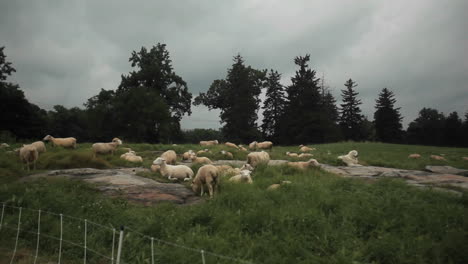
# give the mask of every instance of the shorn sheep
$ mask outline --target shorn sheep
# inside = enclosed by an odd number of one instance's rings
[[[314,154],[306,153],[302,153],[298,155],[299,158],[310,157],[314,156],[312,155]]]
[[[41,141],[37,141],[30,144],[30,145],[34,146],[40,155],[41,152],[42,153],[46,152],[46,147],[44,143],[44,142]]]
[[[195,154],[196,153],[192,150],[188,150],[188,151],[183,153],[182,156],[182,160],[187,161],[185,160],[190,160],[191,156]]]
[[[44,137],[43,141],[51,141],[53,146],[59,146],[67,148],[76,148],[76,139],[72,137],[64,138],[55,138],[50,135],[46,135],[48,136]]]
[[[165,160],[167,164],[175,165],[176,164],[177,156],[176,152],[173,150],[169,150],[163,153],[159,156]]]
[[[192,163],[199,164],[211,164],[213,163],[209,158],[205,157],[197,157],[196,155],[192,155],[190,158],[192,162]]]
[[[416,154],[410,154],[408,157],[408,158],[413,159],[418,159],[422,157],[420,156],[422,155],[418,154],[414,153]]]
[[[268,153],[264,151],[260,151],[262,152],[252,152],[247,155],[247,163],[254,167],[254,168],[260,164],[265,163],[263,164],[268,164],[269,160],[270,162],[270,157]]]
[[[362,165],[358,164],[358,153],[356,150],[352,150],[346,155],[338,156],[338,159],[342,160],[347,166],[360,166]]]
[[[430,155],[430,158],[436,160],[442,161],[446,161],[447,160],[443,157],[438,155]]]
[[[234,182],[238,183],[243,182],[250,184],[254,183],[253,182],[251,175],[252,171],[248,170],[242,170],[241,169],[240,174],[233,176],[229,179],[230,182]]]
[[[218,140],[211,140],[209,141],[201,141],[198,143],[202,146],[210,146],[219,144]]]
[[[192,180],[191,187],[194,193],[200,193],[200,196],[203,196],[204,192],[204,186],[206,186],[208,190],[211,199],[216,191],[217,193],[219,178],[218,180],[219,173],[218,168],[212,165],[205,165],[200,167],[194,179]]]
[[[296,154],[298,153],[286,152],[286,155],[290,157],[297,157],[300,155]]]
[[[158,157],[157,159],[153,161],[153,165],[156,165],[160,166],[159,170],[162,176],[166,177],[170,180],[180,180],[187,181],[193,178],[194,173],[192,169],[189,167],[185,165],[170,165],[166,164],[166,162],[164,158]]]
[[[255,141],[249,144],[249,148],[253,150],[261,149],[272,150],[273,145],[274,144],[270,141],[259,142]]]
[[[319,167],[320,165],[317,160],[313,159],[308,160],[310,161],[302,162],[288,162],[287,165],[291,167],[298,168],[296,169],[304,170],[313,167]]]
[[[118,146],[122,144],[122,142],[120,139],[116,138],[114,138],[112,142],[106,143],[95,143],[92,145],[93,157],[96,158],[97,154],[106,154],[111,153],[112,156]]]
[[[234,149],[239,149],[239,147],[235,144],[230,142],[226,142],[225,145],[229,147],[236,148]]]
[[[143,161],[142,157],[136,155],[135,151],[130,151],[126,153],[125,153],[120,156],[120,158],[133,163],[142,163]]]
[[[23,147],[19,149],[19,156],[22,162],[25,163],[26,163],[27,170],[30,171],[30,163],[34,164],[33,165],[33,168],[35,171],[36,167],[36,162],[39,156],[39,154],[36,148],[32,145],[23,145]]]
[[[300,152],[309,152],[315,150],[315,148],[311,148],[303,145],[300,145],[299,148],[300,148]]]

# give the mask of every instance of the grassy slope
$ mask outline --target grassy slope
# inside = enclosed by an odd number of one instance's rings
[[[341,178],[316,170],[301,172],[285,167],[261,167],[255,172],[253,185],[235,185],[223,182],[219,196],[200,205],[183,207],[166,204],[155,209],[131,205],[119,199],[106,198],[86,184],[61,180],[29,183],[15,183],[14,179],[24,173],[16,158],[2,153],[0,157],[0,201],[7,201],[30,208],[38,208],[111,224],[116,227],[122,224],[133,226],[139,231],[166,240],[260,263],[468,263],[468,246],[467,196],[458,197],[436,191],[416,189],[396,180],[382,180],[372,185],[358,180]],[[362,163],[405,168],[422,168],[427,163],[423,161],[410,161],[406,158],[409,153],[432,154],[446,154],[450,165],[467,168],[461,161],[461,156],[468,156],[467,149],[442,148],[385,144],[342,143],[318,145],[315,154],[319,161],[336,165],[334,157],[351,149],[358,149]],[[52,150],[41,156],[38,168],[43,169],[78,167],[88,167],[131,166],[115,157],[108,156],[94,160],[90,158],[89,145],[84,144],[77,150]],[[199,255],[160,245],[158,259],[162,263],[192,263]],[[153,151],[174,148],[179,153],[190,148],[196,150],[199,146],[171,146],[140,144],[130,146],[148,158],[143,165],[148,166],[156,155]],[[148,243],[142,245],[140,240],[130,237],[126,252],[141,260],[148,259]],[[268,185],[289,179],[294,183],[276,191],[265,191]],[[276,147],[271,157],[284,159],[283,153],[297,147]],[[77,223],[68,223],[75,231],[69,234],[69,240],[80,241],[82,232],[76,229]],[[31,214],[29,218],[26,214],[23,226],[26,230],[35,228],[35,217]],[[80,259],[81,250],[65,248],[67,258]],[[3,247],[12,247],[10,238],[15,236],[2,230]],[[103,237],[97,233],[91,242],[95,249],[101,249]],[[56,248],[54,241],[44,240],[42,253]],[[57,233],[57,226],[44,221],[43,228]],[[23,239],[24,246],[34,248],[34,240]],[[15,223],[12,213],[5,221],[9,223]],[[229,263],[207,258],[208,263]],[[242,159],[246,155],[236,151],[235,156]],[[212,158],[220,158],[215,150]]]

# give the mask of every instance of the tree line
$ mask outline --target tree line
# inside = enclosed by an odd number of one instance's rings
[[[195,143],[200,140],[215,139],[243,143],[261,139],[273,141],[277,144],[310,144],[340,141],[344,140],[455,146],[468,146],[468,113],[461,119],[456,111],[447,116],[435,109],[423,108],[416,119],[410,123],[407,130],[403,130],[400,108],[396,107],[395,93],[384,87],[376,97],[373,121],[362,114],[357,81],[349,79],[344,84],[339,105],[322,78],[318,78],[316,71],[309,66],[310,55],[300,56],[293,59],[297,69],[288,86],[281,85],[281,74],[275,70],[256,69],[246,64],[241,55],[235,56],[225,78],[213,81],[207,92],[198,94],[193,101],[193,105],[204,105],[210,109],[219,109],[222,127],[219,131],[211,129],[180,130],[180,122],[183,116],[191,114],[192,95],[188,90],[187,83],[175,72],[166,45],[159,43],[149,49],[143,47],[138,51],[133,51],[129,60],[134,70],[121,76],[120,85],[114,90],[102,90],[84,103],[84,108],[67,108],[59,104],[47,111],[29,102],[18,85],[8,81],[7,77],[16,71],[4,53],[4,46],[0,48],[0,140],[9,138],[30,139],[49,134],[59,137],[73,136],[82,141],[104,141],[117,136],[133,142],[166,143]],[[263,109],[263,120],[259,126],[258,111]],[[266,99],[262,102],[260,98],[263,90]]]

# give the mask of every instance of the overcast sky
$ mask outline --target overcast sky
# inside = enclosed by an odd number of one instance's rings
[[[262,1],[256,0],[234,1],[157,1],[153,0],[143,1],[52,1],[0,0],[0,46],[6,46],[5,52],[17,71],[10,80],[19,84],[31,102],[49,110],[56,103],[68,107],[79,106],[102,89],[116,89],[120,81],[120,75],[130,72],[128,60],[132,51],[151,46],[159,42],[167,44],[175,70],[187,83],[194,96],[206,91],[213,80],[225,77],[227,68],[231,66],[233,56],[240,52],[247,64],[260,69],[274,69],[283,74],[282,84],[288,84],[295,70],[293,58],[298,55],[311,54],[311,67],[324,76],[337,99],[341,102],[340,90],[347,79],[351,78],[357,81],[364,114],[372,120],[376,96],[384,86],[394,91],[406,125],[416,117],[422,107],[433,107],[445,113],[456,111],[461,115],[468,111],[468,22],[467,18],[468,0],[439,1],[434,0],[358,1],[327,0],[321,1]],[[193,115],[182,120],[182,128],[216,128],[220,126],[217,111],[209,111],[204,107],[192,107]]]

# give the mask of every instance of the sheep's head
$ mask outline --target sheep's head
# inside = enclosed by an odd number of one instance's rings
[[[43,139],[43,141],[50,141],[52,137],[50,135],[46,135]]]
[[[353,150],[349,152],[348,155],[352,157],[356,157],[354,158],[358,157],[358,152],[355,150]]]
[[[218,140],[214,140],[215,144],[219,144]]]
[[[309,164],[313,166],[318,167],[320,166],[320,163],[315,159],[310,159],[308,162]]]
[[[166,160],[164,158],[158,157],[157,159],[153,161],[153,165],[163,165],[161,164],[165,163]]]
[[[118,145],[122,145],[123,142],[121,142],[123,141],[118,138],[113,138],[112,141],[113,142],[117,143]]]
[[[301,148],[305,146],[302,144],[298,146],[300,147],[298,148]]]
[[[241,168],[241,170],[247,170],[252,171],[255,169],[249,164],[248,163],[244,164]]]
[[[247,170],[241,170],[240,174],[243,176],[250,176],[252,172],[253,171]]]

